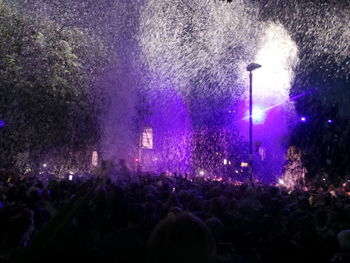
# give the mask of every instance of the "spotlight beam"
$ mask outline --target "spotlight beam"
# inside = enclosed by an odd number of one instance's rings
[[[291,103],[302,97],[303,97],[315,91],[316,91],[316,89],[312,89],[312,90],[307,91],[303,93],[297,95],[289,99],[273,105],[263,109],[260,109],[260,111],[265,113],[266,112],[273,109],[288,103]],[[236,119],[235,122],[241,121],[244,120],[248,120],[249,118],[249,113],[247,113],[244,118],[240,119]],[[254,120],[254,115],[253,118]]]

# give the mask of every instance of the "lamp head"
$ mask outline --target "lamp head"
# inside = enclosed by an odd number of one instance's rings
[[[247,66],[247,71],[251,72],[252,71],[256,69],[261,67],[261,65],[256,63],[252,63]]]

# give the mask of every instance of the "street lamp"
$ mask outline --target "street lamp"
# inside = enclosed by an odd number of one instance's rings
[[[247,66],[247,71],[249,71],[249,78],[250,82],[249,91],[249,178],[252,184],[253,185],[254,185],[253,178],[253,117],[253,106],[252,87],[252,79],[253,81],[252,75],[252,71],[261,67],[261,65],[256,63],[252,63]]]

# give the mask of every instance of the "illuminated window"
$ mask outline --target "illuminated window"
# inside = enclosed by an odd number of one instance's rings
[[[92,166],[97,166],[98,164],[98,155],[97,151],[93,151],[92,156]]]
[[[153,129],[150,127],[145,127],[142,134],[141,146],[142,148],[149,149],[153,149]]]

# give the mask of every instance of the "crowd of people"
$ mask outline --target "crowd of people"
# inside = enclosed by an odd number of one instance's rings
[[[146,174],[132,174],[119,180],[112,180],[103,174],[58,178],[52,175],[44,177],[32,176],[20,176],[13,173],[2,171],[0,177],[0,262],[61,262],[77,260],[81,262],[87,261],[100,262],[232,262],[236,263],[285,262],[333,262],[337,263],[350,262],[350,198],[346,189],[342,187],[311,187],[293,190],[265,184],[252,185],[177,176]]]

